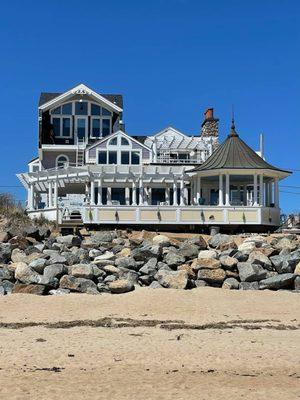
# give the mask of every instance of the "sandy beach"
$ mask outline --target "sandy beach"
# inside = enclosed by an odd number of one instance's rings
[[[11,295],[0,298],[0,398],[5,399],[146,399],[295,399],[300,397],[300,326],[299,295],[288,292],[257,292],[229,291],[211,288],[201,288],[190,291],[141,288],[125,295],[77,295],[40,297],[32,295]]]

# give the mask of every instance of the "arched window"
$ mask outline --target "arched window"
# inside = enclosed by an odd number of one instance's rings
[[[118,142],[118,138],[117,136],[109,140],[108,145],[111,146],[117,146]]]
[[[130,144],[128,140],[124,137],[121,137],[121,145],[129,146]]]
[[[64,155],[61,155],[57,157],[56,162],[56,167],[59,168],[63,168],[68,166],[69,162],[69,161],[68,157]]]

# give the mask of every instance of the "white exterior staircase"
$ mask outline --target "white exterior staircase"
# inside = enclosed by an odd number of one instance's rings
[[[84,138],[80,139],[78,138],[77,144],[76,157],[76,166],[82,166],[84,165],[84,161],[85,145],[85,140]]]

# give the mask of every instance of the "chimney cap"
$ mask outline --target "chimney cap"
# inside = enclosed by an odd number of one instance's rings
[[[207,108],[205,112],[204,111],[205,120],[209,119],[213,119],[214,118],[213,114],[214,112],[214,108],[210,107],[212,108]]]

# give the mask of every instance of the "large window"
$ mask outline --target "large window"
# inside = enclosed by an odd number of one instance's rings
[[[64,155],[59,155],[61,156],[58,156],[56,160],[56,164],[57,168],[60,168],[67,167],[69,163],[69,161],[68,157]]]
[[[76,122],[81,121],[76,116],[86,118],[90,116],[91,120],[88,128],[86,123],[84,129],[86,133],[86,136],[96,139],[112,134],[112,112],[105,108],[97,104],[85,101],[76,101],[72,102],[69,102],[55,108],[50,111],[53,128],[55,137],[60,138],[71,138],[74,130],[76,136],[83,136],[83,126],[79,127],[77,123],[73,126],[72,116],[75,116]],[[79,122],[79,126],[83,124],[83,122]],[[81,132],[77,132],[79,128]]]
[[[140,156],[139,152],[132,152],[131,155],[131,164],[138,165],[136,164],[140,164]]]
[[[108,164],[129,165],[133,164],[136,165],[140,164],[141,160],[141,150],[136,150],[132,149],[132,144],[130,140],[122,135],[114,135],[107,143],[106,150],[102,149],[98,151],[98,164]]]
[[[117,164],[117,151],[109,151],[108,154],[108,163],[111,164]]]
[[[99,151],[98,156],[98,164],[107,164],[107,154],[106,150],[104,151]]]
[[[130,164],[130,152],[128,151],[121,151],[121,164]]]

